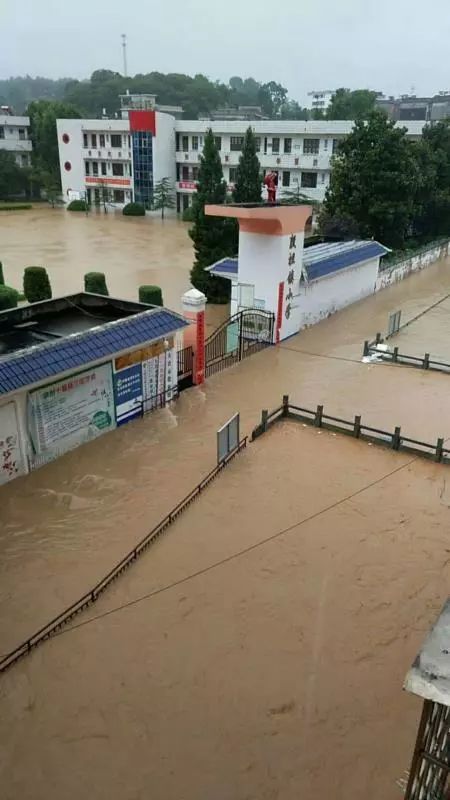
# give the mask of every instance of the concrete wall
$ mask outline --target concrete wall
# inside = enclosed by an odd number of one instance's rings
[[[175,146],[175,118],[168,114],[156,112],[156,135],[153,140],[153,177],[154,185],[164,177],[168,177],[174,187],[176,175]]]
[[[447,257],[450,253],[450,240],[448,242],[431,248],[428,250],[396,264],[390,268],[379,272],[375,286],[375,292],[383,289],[407,277],[408,275],[427,267],[438,260]]]
[[[303,284],[300,289],[300,294],[298,300],[300,311],[299,329],[312,325],[329,316],[339,310],[373,293],[378,271],[379,257],[335,273],[307,285]]]

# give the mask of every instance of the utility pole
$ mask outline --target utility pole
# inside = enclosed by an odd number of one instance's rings
[[[123,55],[123,73],[124,77],[127,77],[127,54],[126,50],[127,46],[127,39],[126,34],[121,34],[122,43]]]

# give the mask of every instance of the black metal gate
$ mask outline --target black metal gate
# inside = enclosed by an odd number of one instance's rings
[[[205,378],[222,370],[267,347],[273,343],[274,313],[256,309],[245,309],[232,316],[227,320],[206,339],[205,346]]]
[[[405,800],[448,800],[450,793],[450,707],[426,699],[424,704],[405,796]]]
[[[177,351],[178,383],[178,390],[181,391],[192,386],[193,384],[193,349],[191,345],[183,349]]]

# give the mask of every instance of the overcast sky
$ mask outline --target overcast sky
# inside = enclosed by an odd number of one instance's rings
[[[120,33],[127,33],[129,74],[154,71],[195,73],[201,72],[213,79],[227,80],[231,75],[251,76],[260,81],[277,80],[287,87],[291,97],[305,103],[308,91],[319,88],[358,87],[375,89],[389,94],[408,93],[413,86],[416,94],[426,94],[450,88],[449,48],[450,44],[450,0],[265,0],[117,0],[0,0],[0,78],[29,73],[33,75],[86,77],[98,67],[122,71]]]

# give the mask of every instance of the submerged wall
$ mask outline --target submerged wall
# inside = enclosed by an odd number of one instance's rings
[[[408,275],[421,270],[429,266],[439,260],[448,256],[450,251],[450,240],[448,241],[431,247],[411,257],[397,263],[386,269],[381,269],[377,278],[375,286],[375,292],[383,289],[407,277]]]

